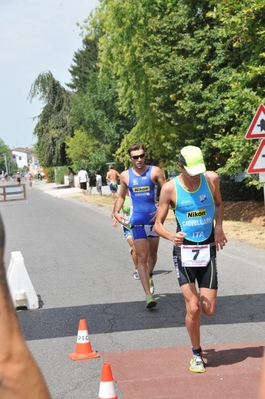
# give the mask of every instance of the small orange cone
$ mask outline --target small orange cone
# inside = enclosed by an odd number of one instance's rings
[[[109,363],[104,363],[102,367],[101,378],[99,393],[98,399],[118,399],[116,392],[112,374],[111,368]]]
[[[79,324],[76,347],[76,352],[69,354],[72,360],[82,360],[100,357],[97,352],[93,351],[92,350],[91,345],[89,341],[88,330],[87,326],[86,321],[85,319],[80,319]]]

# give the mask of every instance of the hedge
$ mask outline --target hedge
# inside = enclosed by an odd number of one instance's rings
[[[236,202],[241,201],[253,201],[260,202],[264,201],[264,193],[263,188],[258,189],[254,186],[247,187],[244,183],[245,182],[225,181],[221,181],[220,183],[220,187],[223,201],[232,201]]]

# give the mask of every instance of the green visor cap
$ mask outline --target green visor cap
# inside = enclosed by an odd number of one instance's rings
[[[200,148],[199,147],[191,146],[187,146],[183,148],[182,149],[180,153],[179,160],[180,163],[185,169],[190,176],[194,176],[203,173],[205,173],[206,169],[203,158],[202,152]]]

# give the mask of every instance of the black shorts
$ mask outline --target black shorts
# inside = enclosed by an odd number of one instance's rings
[[[173,259],[174,265],[179,283],[180,286],[191,283],[195,283],[196,280],[200,289],[201,288],[218,289],[218,277],[217,273],[216,250],[216,246],[214,245],[210,247],[210,260],[207,266],[203,267],[184,267],[182,264],[181,255],[181,251],[180,247],[174,246],[173,251]]]
[[[80,183],[80,187],[82,190],[86,190],[87,188],[87,182],[82,182]]]

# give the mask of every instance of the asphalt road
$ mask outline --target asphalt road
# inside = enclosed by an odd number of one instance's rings
[[[159,257],[155,271],[155,296],[159,303],[154,311],[146,310],[142,285],[132,277],[133,269],[128,247],[120,228],[113,229],[108,210],[82,203],[72,199],[49,195],[43,191],[45,183],[40,181],[39,185],[27,190],[27,201],[0,202],[0,208],[6,231],[5,263],[8,268],[12,251],[21,251],[28,272],[40,301],[40,309],[17,311],[25,338],[45,377],[53,399],[98,398],[102,358],[73,362],[68,355],[75,350],[79,319],[86,319],[92,348],[99,353],[139,349],[189,346],[189,341],[184,322],[185,310],[175,274],[171,257],[172,247],[170,242],[160,239]],[[219,278],[219,294],[216,315],[209,319],[202,316],[201,338],[204,345],[264,341],[265,321],[265,297],[264,292],[265,270],[265,250],[248,246],[238,241],[231,241],[218,256]],[[117,394],[120,399],[124,398],[117,385]]]

